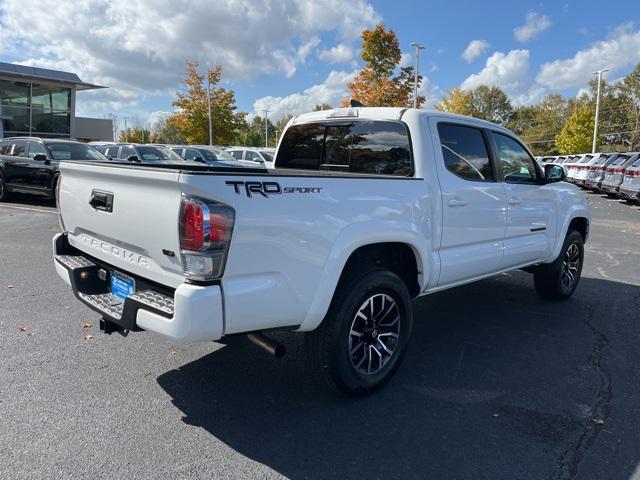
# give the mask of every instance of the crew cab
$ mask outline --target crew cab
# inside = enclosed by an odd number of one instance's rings
[[[0,140],[0,201],[6,201],[13,192],[34,194],[51,198],[55,197],[55,191],[59,174],[59,165],[62,160],[81,161],[103,161],[108,160],[93,147],[76,141],[57,139],[44,139],[37,137],[11,137]]]
[[[276,152],[276,169],[248,168],[242,170],[197,164],[183,165],[148,163],[63,163],[59,199],[62,233],[53,237],[54,267],[79,300],[102,316],[101,328],[107,332],[151,331],[176,339],[213,342],[229,335],[244,334],[277,355],[283,349],[263,333],[280,328],[304,333],[311,366],[331,388],[352,394],[365,394],[383,385],[398,368],[412,333],[412,299],[518,268],[532,272],[535,288],[546,299],[561,300],[571,296],[580,278],[591,217],[587,201],[578,188],[565,182],[562,165],[539,166],[526,146],[509,130],[485,121],[440,112],[394,108],[347,108],[303,114],[289,121]]]

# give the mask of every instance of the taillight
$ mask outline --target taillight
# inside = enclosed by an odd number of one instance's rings
[[[214,202],[210,202],[190,197],[183,197],[180,210],[179,235],[184,274],[187,278],[204,281],[219,278],[223,272],[235,218],[233,209],[225,205]]]
[[[627,170],[626,175],[626,176],[633,177],[640,177],[640,170]]]
[[[62,213],[60,207],[60,193],[62,185],[62,177],[63,176],[59,175],[56,182],[55,189],[55,197],[56,205],[58,212],[58,217],[61,230],[65,232],[66,230],[62,216]]]

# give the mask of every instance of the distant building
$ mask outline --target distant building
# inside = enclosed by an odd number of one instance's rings
[[[76,91],[96,89],[105,87],[84,82],[74,73],[65,72],[0,62],[0,138],[12,136],[35,136],[51,138],[74,138],[82,140],[98,140],[109,141],[113,140],[113,125],[111,119],[107,119],[76,117]]]

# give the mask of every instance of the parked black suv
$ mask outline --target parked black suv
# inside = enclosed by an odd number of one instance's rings
[[[33,137],[13,137],[0,140],[0,201],[5,201],[11,192],[33,193],[55,198],[55,191],[59,174],[59,163],[63,160],[86,160],[107,161],[109,160],[92,146],[77,141],[54,139],[45,139]]]

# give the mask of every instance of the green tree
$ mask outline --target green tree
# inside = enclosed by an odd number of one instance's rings
[[[547,94],[539,104],[526,107],[521,107],[517,109],[509,125],[528,145],[536,155],[559,155],[555,140],[556,135],[560,132],[567,121],[570,109],[568,100],[558,94]],[[578,104],[571,107],[576,109]]]
[[[246,114],[237,112],[234,91],[217,86],[220,82],[222,71],[222,66],[218,65],[210,69],[203,75],[198,72],[198,62],[186,62],[186,77],[183,81],[186,87],[186,91],[177,93],[177,98],[172,104],[179,111],[171,116],[171,122],[190,144],[205,144],[209,143],[208,112],[208,88],[205,77],[211,86],[210,91],[211,112],[213,127],[213,143],[224,144],[230,144],[237,136],[238,132],[246,122],[245,118]]]
[[[412,66],[400,67],[401,53],[397,36],[392,29],[386,30],[383,24],[379,24],[372,30],[364,30],[361,35],[362,42],[361,58],[365,66],[347,86],[350,92],[351,97],[368,106],[406,107],[412,104],[414,82],[414,70]],[[424,97],[420,96],[417,104],[421,106],[424,102]],[[342,105],[347,106],[349,99],[345,99]],[[418,88],[422,81],[421,75],[418,79]]]
[[[149,129],[142,127],[130,127],[125,130],[124,129],[120,131],[118,137],[118,141],[122,143],[138,143],[142,144],[151,142],[151,132]]]
[[[186,139],[182,133],[170,118],[163,118],[154,125],[151,132],[151,140],[153,143],[176,144],[182,144],[186,143]]]
[[[621,99],[622,109],[626,114],[626,126],[623,130],[629,130],[628,135],[629,150],[636,151],[640,148],[640,64],[638,64],[631,73],[624,77],[623,81],[617,86]]]
[[[448,92],[447,96],[443,97],[439,103],[435,105],[435,109],[439,111],[453,113],[462,115],[471,116],[473,112],[472,107],[473,95],[469,90],[465,90],[458,88],[453,88]]]
[[[591,151],[594,119],[594,114],[589,106],[579,106],[572,114],[567,121],[562,130],[556,137],[555,142],[558,150],[560,154],[576,154],[585,153]]]

